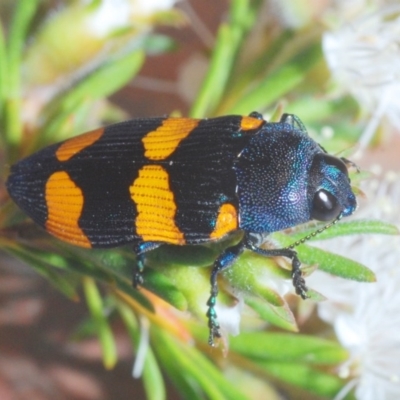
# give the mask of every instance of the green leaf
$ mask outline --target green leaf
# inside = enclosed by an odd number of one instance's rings
[[[60,261],[60,264],[57,264],[57,267],[78,273],[83,276],[87,275],[97,280],[99,280],[109,284],[114,282],[114,274],[106,269],[101,263],[99,263],[95,256],[95,250],[90,250],[79,248],[58,241],[54,243],[57,254],[49,252],[42,251],[40,256],[45,259],[57,257]],[[31,251],[34,251],[33,247]]]
[[[166,393],[164,381],[157,360],[151,347],[149,347],[146,352],[142,375],[145,390],[147,395],[146,400],[164,400],[166,397]],[[136,317],[131,308],[122,302],[118,301],[116,302],[117,308],[125,325],[134,347],[138,350],[140,339],[140,334]]]
[[[231,351],[237,352],[246,357],[256,360],[282,361],[291,362],[300,362],[309,364],[334,365],[345,361],[348,357],[348,353],[341,346],[334,342],[319,338],[299,334],[264,332],[253,332],[249,333],[243,333],[236,337],[230,338],[230,345]]]
[[[107,370],[114,367],[117,361],[117,355],[115,339],[104,311],[103,301],[100,293],[94,280],[86,276],[83,280],[83,287],[89,309],[92,317],[97,326],[97,334],[101,345],[103,358],[103,364]]]
[[[322,54],[319,42],[311,44],[308,48],[304,49],[284,65],[267,76],[263,81],[255,83],[249,90],[247,94],[242,96],[228,111],[228,113],[241,115],[248,114],[250,110],[264,110],[299,85],[304,81],[308,72],[321,58]]]
[[[26,262],[39,273],[49,280],[56,288],[69,297],[77,298],[75,290],[70,288],[71,283],[67,283],[73,279],[66,272],[73,273],[74,280],[71,282],[76,283],[76,277],[91,277],[108,285],[113,285],[131,297],[143,307],[154,313],[154,309],[150,301],[138,290],[132,286],[131,275],[127,278],[121,275],[117,263],[125,258],[120,255],[118,250],[106,250],[108,251],[83,249],[55,240],[49,240],[46,244],[47,251],[32,247],[24,247],[21,243],[17,246],[9,246],[14,255]],[[110,267],[106,262],[110,262],[113,252],[115,264]],[[61,268],[64,272],[61,276],[56,270]],[[178,305],[182,304],[177,301]],[[54,243],[54,247],[50,246]],[[107,254],[108,258],[104,256]]]
[[[281,388],[270,379],[265,379],[265,376],[260,375],[260,368],[252,363],[242,359],[237,360],[228,358],[229,362],[224,362],[224,374],[229,381],[234,382],[236,387],[240,387],[243,392],[252,400],[283,400]],[[292,399],[286,391],[285,392],[285,400]]]
[[[186,371],[181,371],[180,366],[168,360],[163,357],[159,357],[162,363],[166,370],[165,372],[169,379],[176,388],[182,399],[204,400],[204,396],[199,385],[192,378],[190,374]]]
[[[268,302],[273,306],[280,307],[284,305],[285,301],[273,287],[272,282],[280,281],[283,279],[290,279],[290,271],[278,267],[272,258],[257,254],[251,251],[245,251],[230,268],[223,272],[223,276],[233,286],[243,292],[258,296]]]
[[[345,114],[353,118],[357,111],[358,106],[355,100],[349,96],[331,99],[327,98],[322,99],[314,94],[305,96],[303,95],[296,99],[291,100],[285,109],[285,112],[301,116],[302,121],[307,125],[314,123],[319,125],[322,123],[327,124],[330,120],[336,133],[338,124],[337,117],[338,114],[342,115]],[[346,134],[349,135],[349,130]]]
[[[117,274],[114,275],[115,282],[119,290],[120,290],[131,297],[133,299],[139,304],[146,309],[151,312],[154,312],[154,308],[152,304],[138,289],[134,288],[131,281],[128,281],[123,278],[122,278]]]
[[[64,251],[67,255],[64,256],[68,263],[67,268],[76,272],[83,276],[88,275],[109,285],[116,285],[118,288],[131,297],[142,306],[153,313],[154,309],[150,301],[138,290],[132,286],[131,277],[127,278],[121,275],[117,265],[107,265],[107,261],[111,258],[104,258],[104,251],[100,250],[92,250],[82,249],[57,241],[57,246]],[[109,253],[117,252],[116,257],[120,259],[120,254],[118,254],[118,250],[110,250],[105,251]]]
[[[13,16],[9,31],[8,50],[8,55],[5,59],[8,63],[7,70],[6,85],[7,95],[4,106],[5,124],[5,133],[7,137],[6,143],[11,145],[11,152],[14,153],[14,150],[21,141],[22,137],[21,102],[20,93],[21,95],[20,81],[21,59],[28,31],[29,26],[39,4],[39,0],[33,0],[29,1],[20,1],[16,2]],[[12,160],[14,159],[13,153],[9,159]]]
[[[244,35],[252,26],[257,15],[258,5],[247,0],[235,0],[231,2],[229,22],[220,25],[210,61],[209,68],[200,90],[190,112],[190,117],[202,118],[213,113],[221,100],[234,66],[243,41]]]
[[[7,54],[4,33],[4,29],[3,25],[0,20],[0,121],[3,114],[3,110],[4,102],[6,98],[8,92],[8,88],[7,75],[8,75],[7,68]],[[0,139],[5,141],[5,130],[0,128]]]
[[[54,140],[55,134],[60,127],[70,116],[77,107],[84,101],[91,101],[109,96],[117,91],[133,78],[143,64],[145,56],[143,50],[136,50],[128,54],[117,59],[113,59],[107,62],[82,79],[79,83],[69,90],[60,94],[49,106],[44,112],[45,118],[44,128],[42,135],[51,135]]]
[[[177,47],[176,41],[170,37],[166,35],[158,34],[152,34],[145,37],[143,46],[145,50],[148,55],[157,55],[175,50]]]
[[[314,247],[306,245],[300,245],[295,248],[299,255],[300,261],[303,263],[311,265],[318,265],[319,269],[334,275],[353,280],[363,282],[372,282],[376,281],[375,274],[367,267],[357,262],[342,256]],[[292,237],[278,232],[273,234],[273,239],[280,243],[281,247],[285,247],[290,246],[293,242]]]
[[[256,362],[269,373],[283,381],[307,390],[321,396],[325,396],[332,398],[344,387],[345,382],[337,377],[313,368],[303,363],[268,362]]]
[[[39,274],[44,277],[58,290],[70,299],[75,299],[79,297],[76,290],[76,279],[71,279],[64,274],[59,273],[54,265],[45,261],[39,255],[39,257],[33,252],[25,249],[21,246],[4,246],[3,250],[9,253],[15,257],[22,260]]]
[[[365,234],[374,234],[397,235],[400,233],[398,227],[387,222],[376,220],[354,220],[356,221],[342,222],[334,225],[315,236],[310,238],[310,241],[317,240],[322,240],[334,238],[339,236]],[[304,237],[310,235],[318,229],[322,228],[324,224],[319,224],[316,226],[307,228],[298,233],[290,236],[295,241],[299,240]]]
[[[166,391],[164,382],[161,371],[156,358],[152,350],[148,349],[147,351],[145,364],[143,372],[143,380],[144,386],[147,396],[147,400],[162,400],[166,399]]]
[[[27,37],[29,26],[39,4],[39,0],[32,0],[30,1],[19,1],[15,3],[14,13],[9,31],[8,50],[8,83],[9,93],[13,95],[19,95],[21,58]]]
[[[220,254],[220,250],[219,246],[212,246],[208,247],[199,245],[187,245],[183,246],[171,245],[163,245],[158,248],[146,254],[146,263],[150,266],[157,268],[158,265],[173,266],[186,266],[188,265],[200,267],[208,267],[212,265],[216,258]]]
[[[110,61],[106,63],[86,77],[66,96],[64,94],[62,104],[67,103],[75,98],[85,98],[94,99],[106,97],[114,93],[131,80],[143,64],[145,56],[142,50],[136,50],[122,57]]]
[[[252,61],[251,65],[244,70],[240,75],[236,77],[235,81],[229,91],[228,102],[232,103],[232,99],[236,101],[245,91],[248,86],[255,81],[261,79],[264,75],[268,73],[271,66],[287,44],[289,45],[295,34],[292,30],[285,30],[271,43],[265,49],[259,57]],[[226,108],[225,102],[224,104]]]
[[[181,344],[165,333],[158,330],[153,344],[156,351],[172,380],[182,385],[178,388],[191,391],[195,398],[203,399],[204,396],[200,397],[202,392],[209,398],[215,400],[248,400],[246,396],[240,392],[240,389],[226,379],[221,373],[219,369],[198,350],[194,347]],[[175,374],[179,374],[179,378],[176,377]],[[182,384],[183,379],[185,383]],[[190,398],[186,396],[183,398]]]
[[[90,316],[88,316],[80,322],[78,324],[75,328],[74,326],[73,332],[69,337],[70,340],[77,342],[85,340],[91,337],[96,336],[97,332],[97,325],[93,318],[90,318]]]
[[[317,248],[304,245],[302,245],[297,247],[300,259],[305,263],[310,264],[318,264],[319,269],[334,275],[347,279],[349,279],[361,282],[375,282],[376,280],[375,274],[367,267],[357,262],[342,256]]]
[[[246,296],[245,303],[250,307],[264,320],[276,326],[289,331],[297,332],[298,330],[297,324],[294,316],[288,305],[286,303],[281,306],[275,306],[260,299]]]
[[[161,273],[155,271],[148,268],[146,268],[143,275],[144,277],[144,287],[148,289],[152,292],[156,294],[170,304],[179,310],[184,311],[188,310],[188,304],[187,300],[180,290],[173,284],[169,278]]]
[[[214,48],[213,55],[210,61],[209,69],[204,80],[204,82],[193,104],[190,112],[190,116],[196,118],[203,118],[210,113],[216,106],[222,97],[225,86],[232,68],[233,56],[235,52],[235,42],[234,37],[235,32],[227,24],[223,24],[219,28]]]
[[[309,288],[307,292],[308,299],[309,299],[315,302],[319,302],[326,301],[327,299],[324,295],[310,288]]]
[[[251,61],[250,65],[236,69],[230,82],[230,84],[227,88],[227,94],[222,100],[217,110],[217,115],[223,115],[229,113],[231,107],[247,93],[249,87],[253,86],[255,82],[260,82],[263,78],[277,67],[277,61],[285,51],[286,47],[290,47],[295,34],[295,32],[291,30],[286,30],[271,42],[264,50],[260,56]],[[276,121],[279,121],[282,112],[280,112],[279,117]]]

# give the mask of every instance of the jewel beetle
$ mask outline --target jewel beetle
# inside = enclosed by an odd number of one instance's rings
[[[6,184],[11,197],[24,212],[50,233],[64,241],[87,248],[110,248],[130,244],[137,257],[133,275],[134,286],[142,285],[145,253],[165,243],[180,245],[206,243],[218,240],[235,231],[243,231],[243,237],[238,244],[229,247],[215,260],[210,277],[211,293],[208,303],[209,344],[221,335],[215,309],[218,291],[217,277],[220,272],[232,265],[245,248],[268,257],[283,256],[291,259],[293,284],[297,293],[303,298],[307,297],[307,288],[300,269],[301,264],[293,247],[266,250],[259,247],[259,237],[313,220],[334,221],[353,213],[357,205],[348,174],[348,160],[330,155],[310,137],[299,118],[294,115],[284,114],[279,122],[266,122],[259,113],[254,112],[247,116],[227,116],[205,119],[160,117],[136,119],[107,126],[47,147],[13,165]]]

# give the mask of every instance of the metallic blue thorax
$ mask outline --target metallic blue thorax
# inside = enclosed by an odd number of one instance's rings
[[[334,195],[343,206],[343,216],[351,214],[356,209],[356,201],[347,175],[337,168],[326,163],[324,157],[326,153],[318,144],[309,137],[303,127],[283,122],[278,123],[267,123],[257,135],[253,136],[239,156],[235,169],[237,180],[237,193],[239,201],[239,208],[240,228],[248,232],[261,233],[269,233],[292,227],[310,220],[312,203],[314,194],[321,187]]]

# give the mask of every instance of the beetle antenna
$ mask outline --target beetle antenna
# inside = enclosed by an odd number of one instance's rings
[[[324,231],[336,224],[342,217],[344,215],[340,214],[339,215],[339,216],[328,224],[317,230],[302,238],[288,246],[287,249],[293,249],[298,246],[313,238]]]

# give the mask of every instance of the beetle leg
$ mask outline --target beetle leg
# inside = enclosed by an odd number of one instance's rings
[[[161,243],[155,242],[140,242],[134,245],[133,250],[136,255],[136,265],[133,271],[133,286],[136,288],[144,283],[143,277],[143,273],[145,265],[144,264],[144,257],[145,253],[158,247],[162,244]]]
[[[244,241],[244,246],[249,249],[259,254],[269,257],[283,256],[292,259],[292,269],[291,273],[293,285],[297,294],[301,296],[302,300],[308,298],[307,292],[308,290],[306,283],[302,275],[301,268],[301,264],[298,258],[297,252],[294,250],[286,248],[280,249],[272,249],[266,250],[258,247],[252,243],[248,236],[245,236]]]
[[[219,273],[224,270],[230,267],[235,261],[239,255],[243,252],[244,248],[244,243],[242,239],[239,243],[234,246],[227,248],[217,259],[214,263],[211,274],[210,278],[211,288],[211,294],[209,299],[207,302],[208,310],[206,314],[208,321],[209,333],[209,337],[208,341],[209,345],[214,346],[214,338],[221,338],[220,327],[217,319],[217,315],[215,309],[216,301],[218,293],[218,287],[217,278]]]

